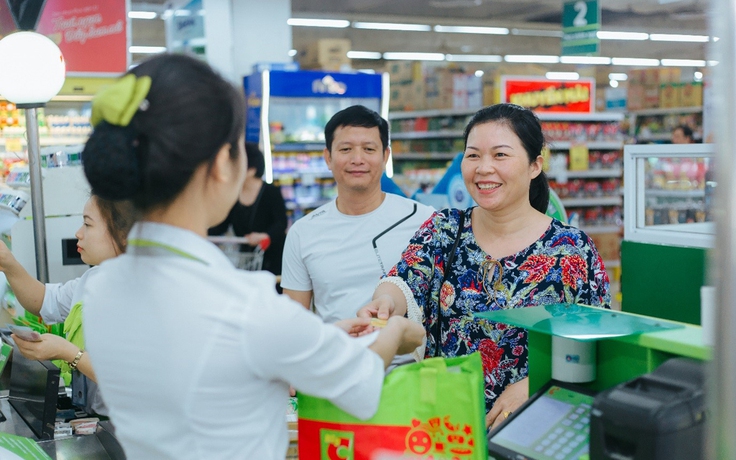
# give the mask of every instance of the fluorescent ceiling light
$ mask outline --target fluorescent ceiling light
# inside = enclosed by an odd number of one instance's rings
[[[174,11],[174,16],[181,17],[189,16],[191,15],[191,11],[186,9],[178,9]]]
[[[444,57],[447,61],[460,62],[502,62],[503,60],[502,56],[498,55],[472,55],[452,54],[448,54]]]
[[[504,58],[505,61],[511,63],[560,63],[560,56],[542,55],[506,55]]]
[[[606,31],[597,31],[597,38],[603,40],[647,40],[650,34],[638,32],[628,32]]]
[[[482,70],[476,70],[474,74],[475,74],[476,77],[482,77],[484,75],[484,71]],[[697,76],[696,77],[697,79]]]
[[[383,58],[387,60],[408,60],[431,61],[441,61],[445,59],[445,55],[441,53],[433,53],[411,52],[387,52],[383,54]]]
[[[135,54],[156,54],[165,52],[167,49],[166,47],[158,46],[129,46],[129,52]]]
[[[482,34],[501,35],[509,35],[509,28],[491,27],[463,26],[451,26],[437,25],[433,28],[435,32],[448,33]]]
[[[629,78],[628,77],[626,73],[609,73],[608,78],[609,76],[609,80],[621,81],[625,81]]]
[[[662,66],[667,66],[690,67],[703,67],[707,64],[705,60],[678,59],[663,59],[660,61]]]
[[[715,66],[719,64],[719,61],[715,60],[708,60],[707,63],[708,66]]]
[[[297,50],[295,49],[290,49],[287,54],[291,57],[296,56],[297,52]]]
[[[619,82],[616,80],[612,79],[609,81],[609,85],[613,88],[617,88],[619,86]]]
[[[612,60],[612,65],[635,66],[658,66],[660,61],[656,59],[638,58],[618,58],[614,57]]]
[[[554,72],[546,72],[545,77],[550,80],[561,80],[570,81],[579,80],[580,76],[577,72]]]
[[[694,72],[694,80],[697,81],[702,81],[703,79],[703,73],[699,71],[695,71],[697,72]]]
[[[362,29],[385,30],[410,31],[431,31],[431,26],[423,24],[392,23],[370,22],[355,22],[352,24],[353,28]]]
[[[591,64],[606,65],[610,65],[612,59],[608,57],[590,56],[560,56],[560,63],[565,64]]]
[[[653,41],[659,41],[682,42],[709,42],[709,36],[705,35],[695,35],[673,34],[650,34],[649,38]]]
[[[299,18],[291,18],[287,20],[287,24],[291,26],[317,27],[338,28],[345,28],[350,25],[350,21],[344,20],[319,19]]]
[[[383,55],[379,52],[357,51],[347,51],[347,57],[351,59],[381,59]]]
[[[548,37],[561,38],[563,34],[558,30],[549,30],[527,29],[520,29],[515,28],[511,29],[511,35],[525,36]]]
[[[156,12],[146,11],[129,11],[128,13],[128,17],[132,19],[154,19],[158,16]]]

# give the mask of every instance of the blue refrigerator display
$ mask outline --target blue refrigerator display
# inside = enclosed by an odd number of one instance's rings
[[[337,112],[352,105],[360,104],[375,110],[387,119],[389,87],[388,74],[344,73],[317,71],[293,71],[265,70],[245,77],[244,85],[247,102],[246,141],[259,143],[263,151],[265,162],[264,180],[280,186],[288,208],[293,212],[291,219],[297,219],[310,210],[332,199],[336,193],[334,182],[323,158],[325,124]],[[388,176],[392,176],[392,166],[390,158],[386,172]]]

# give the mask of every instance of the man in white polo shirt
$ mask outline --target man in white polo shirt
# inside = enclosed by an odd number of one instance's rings
[[[355,316],[358,309],[369,302],[379,279],[389,271],[400,259],[401,254],[416,231],[434,212],[433,208],[381,190],[381,179],[389,154],[389,125],[377,112],[356,104],[336,113],[325,126],[326,147],[324,151],[324,158],[335,179],[337,186],[337,198],[295,222],[288,232],[284,248],[281,285],[285,294],[309,308],[314,304],[315,311],[328,323]]]

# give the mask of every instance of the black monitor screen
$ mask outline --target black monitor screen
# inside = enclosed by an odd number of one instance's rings
[[[492,456],[500,459],[523,458],[539,460],[577,460],[588,455],[589,447],[590,412],[594,397],[590,390],[559,382],[549,382],[512,415],[505,423],[489,435],[489,450]]]

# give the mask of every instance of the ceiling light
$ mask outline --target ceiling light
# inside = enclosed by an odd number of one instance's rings
[[[352,25],[353,28],[361,29],[384,30],[409,31],[431,31],[431,26],[423,24],[392,23],[370,22],[354,22]]]
[[[129,52],[133,54],[156,54],[165,52],[167,49],[166,47],[158,46],[129,46]]]
[[[656,59],[638,58],[618,58],[614,57],[612,60],[612,65],[633,66],[658,66],[660,61]]]
[[[297,55],[297,50],[295,49],[290,49],[287,54],[288,54],[289,57],[292,57]]]
[[[580,76],[577,72],[554,72],[546,72],[545,77],[550,80],[559,80],[570,81],[579,80]]]
[[[460,62],[502,62],[503,60],[502,56],[498,55],[474,55],[452,54],[448,54],[444,57],[447,61]]]
[[[291,26],[317,27],[338,28],[345,28],[350,25],[350,21],[344,20],[319,19],[299,18],[291,18],[287,20],[287,24]]]
[[[609,85],[613,88],[617,88],[619,86],[619,82],[616,80],[612,79],[609,81]]]
[[[707,64],[705,60],[678,59],[663,59],[660,61],[662,66],[692,67],[703,67]]]
[[[659,41],[682,42],[709,42],[709,36],[705,35],[695,35],[673,34],[650,34],[649,38],[653,41]]]
[[[473,7],[481,5],[483,0],[430,0],[429,4],[433,7],[438,8],[464,8]]]
[[[476,70],[475,72],[475,76],[478,77],[482,77],[484,75],[484,71],[482,70]]]
[[[387,60],[407,60],[430,61],[441,61],[445,59],[445,55],[441,53],[433,53],[411,52],[387,52],[383,54],[383,58]]]
[[[703,79],[703,73],[699,71],[695,71],[697,72],[694,72],[694,80],[697,81],[702,81]]]
[[[707,63],[708,66],[715,66],[719,64],[719,61],[715,60],[708,60]]]
[[[510,30],[512,35],[525,36],[548,37],[559,38],[563,35],[561,31],[557,30],[549,30],[527,29],[520,29],[514,28]]]
[[[603,40],[647,40],[650,34],[638,32],[627,32],[605,31],[597,31],[597,38]]]
[[[565,64],[591,64],[606,65],[610,65],[612,59],[608,57],[590,56],[560,56],[560,63]]]
[[[608,77],[609,77],[610,80],[622,81],[626,81],[628,79],[628,75],[625,73],[609,73]]]
[[[178,9],[174,11],[174,16],[181,17],[191,16],[191,11],[186,9]]]
[[[128,17],[132,19],[154,19],[158,16],[156,12],[146,11],[129,11],[128,13]]]
[[[381,59],[383,55],[379,52],[359,51],[347,51],[347,57],[351,59]]]
[[[506,55],[504,58],[505,61],[511,63],[560,63],[560,56],[544,55]]]
[[[509,35],[509,28],[491,27],[461,26],[451,26],[437,25],[433,28],[435,32],[448,33],[482,34],[501,35]]]

